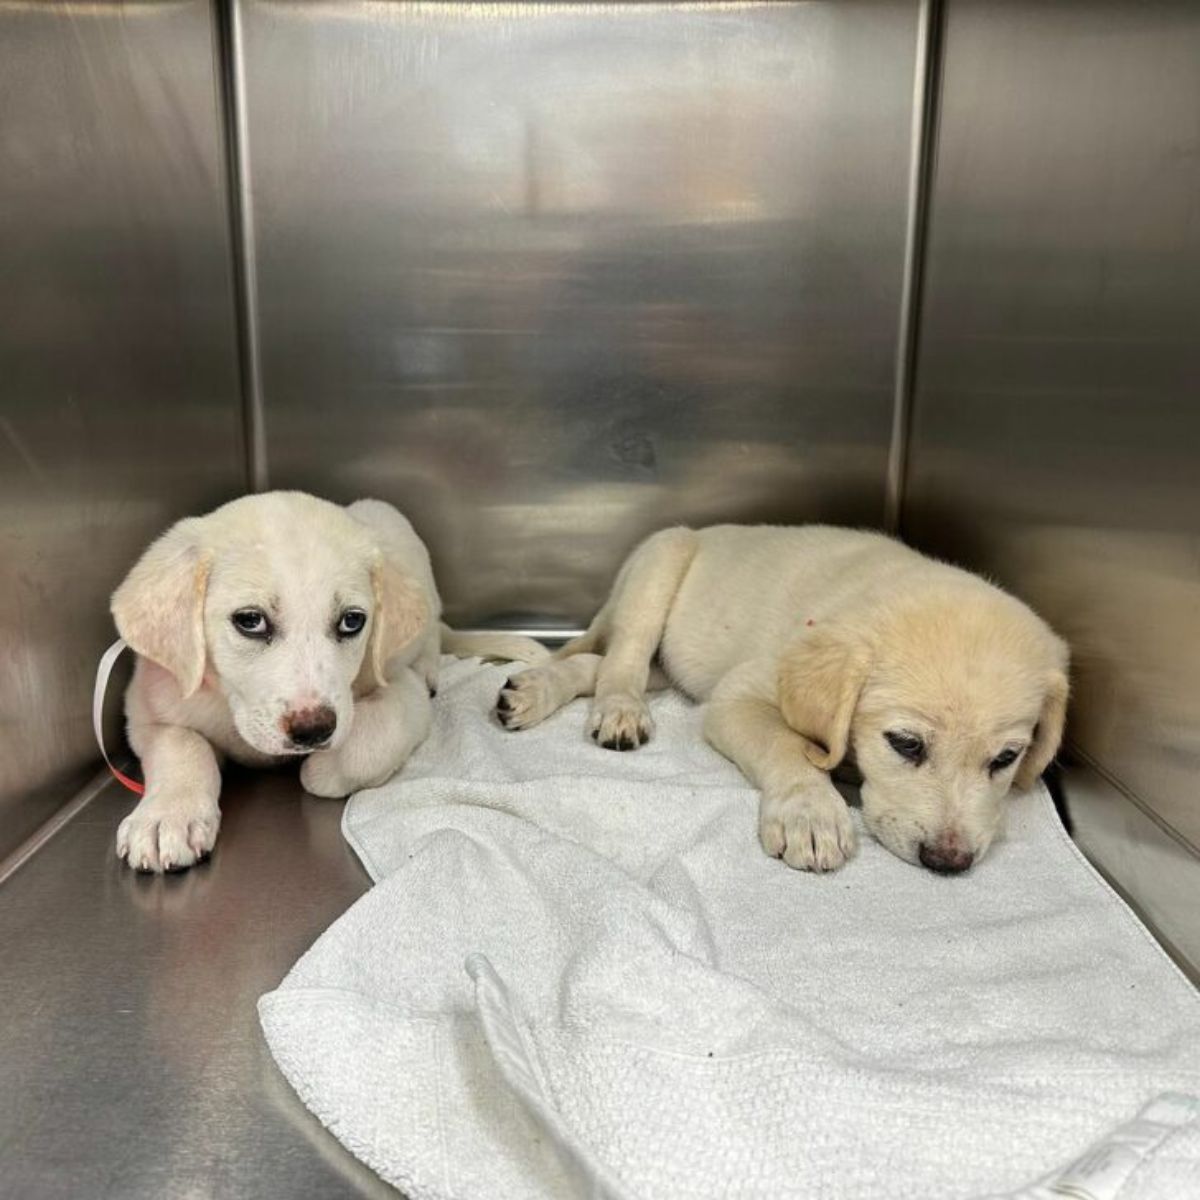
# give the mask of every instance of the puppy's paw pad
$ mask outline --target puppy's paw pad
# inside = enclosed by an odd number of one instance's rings
[[[801,793],[790,794],[780,799],[764,798],[760,820],[760,840],[767,854],[779,858],[795,869],[820,872],[837,870],[856,852],[857,837],[849,812],[841,798]]]
[[[219,813],[157,810],[152,804],[149,811],[142,812],[140,806],[122,822],[118,829],[116,841],[116,854],[135,870],[145,873],[177,872],[185,870],[208,856],[214,847],[220,823]]]
[[[560,705],[551,671],[534,668],[512,676],[500,691],[496,701],[495,712],[497,720],[504,728],[515,731],[525,729],[537,724],[553,713]]]
[[[624,751],[636,749],[650,740],[654,730],[654,724],[645,701],[639,697],[624,695],[617,695],[594,701],[589,716],[588,731],[593,740],[604,748]]]

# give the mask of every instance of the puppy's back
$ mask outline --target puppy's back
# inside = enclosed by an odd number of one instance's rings
[[[879,581],[917,570],[927,560],[893,539],[879,533],[819,525],[793,527],[720,525],[697,530],[697,551],[672,605],[661,647],[662,660],[672,678],[690,694],[702,698],[730,668],[749,659],[774,654],[805,622],[822,620],[850,605],[868,588],[879,586]]]

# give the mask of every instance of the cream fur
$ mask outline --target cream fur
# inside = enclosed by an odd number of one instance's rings
[[[114,594],[112,607],[118,630],[139,656],[125,702],[129,740],[142,762],[147,792],[117,831],[117,853],[136,869],[155,872],[186,868],[213,850],[219,827],[220,760],[225,756],[249,766],[266,766],[304,755],[300,781],[309,793],[335,798],[382,782],[398,770],[428,733],[442,637],[462,641],[468,653],[489,653],[488,637],[456,635],[438,624],[441,607],[426,549],[404,516],[385,503],[368,499],[343,508],[301,493],[276,492],[237,499],[207,516],[182,520],[151,545]],[[328,741],[312,751],[293,740],[291,722],[315,713],[337,722]],[[234,627],[231,614],[252,607],[268,615],[275,631],[269,641],[247,638]],[[495,652],[532,661],[546,652],[531,641],[497,637]],[[337,637],[336,622],[350,608],[366,613],[367,624],[357,636]]]
[[[588,731],[602,746],[634,749],[653,734],[645,689],[670,683],[707,705],[705,736],[760,789],[760,837],[765,850],[799,869],[827,870],[841,866],[855,851],[854,826],[827,773],[851,757],[860,771],[865,822],[876,837],[900,858],[938,870],[959,871],[983,856],[1002,826],[1005,797],[1011,786],[1030,787],[1057,751],[1066,714],[1067,646],[1024,604],[974,575],[929,559],[882,535],[820,526],[798,528],[718,526],[702,530],[670,529],[649,537],[621,567],[612,593],[586,633],[546,663],[516,675],[497,700],[498,719],[512,730],[533,725],[577,695],[593,695]],[[884,737],[900,731],[923,739],[928,757],[918,766],[902,758]],[[991,772],[988,766],[1006,749],[1020,752],[1012,765]]]

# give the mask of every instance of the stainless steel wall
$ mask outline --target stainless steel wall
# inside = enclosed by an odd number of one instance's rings
[[[213,31],[207,2],[0,4],[0,858],[26,837],[96,766],[88,715],[95,657],[113,636],[107,605],[109,592],[143,544],[172,518],[240,491],[244,479]]]
[[[142,544],[172,518],[240,492],[245,480],[231,266],[231,216],[245,211],[253,421],[263,482],[348,498],[373,492],[403,506],[430,542],[453,620],[577,624],[591,612],[620,556],[646,531],[675,520],[882,520],[896,367],[920,5],[912,2],[637,4],[229,2],[242,155],[241,209],[226,204],[213,5],[6,4],[0,13],[0,673],[0,855],[23,838],[94,764],[86,708],[94,658],[110,634],[106,594]],[[1200,809],[1189,794],[1200,763],[1200,487],[1195,474],[1200,373],[1200,11],[1188,3],[946,2],[939,111],[904,512],[911,539],[993,573],[1041,608],[1074,643],[1077,670],[1072,740],[1100,782],[1138,814],[1108,818],[1109,846],[1155,829],[1166,841],[1129,874],[1164,876],[1163,855],[1200,842]]]
[[[913,539],[992,572],[1042,609],[1073,644],[1076,668],[1071,737],[1078,750],[1169,834],[1200,846],[1200,407],[1200,10],[1194,3],[1059,3],[950,0],[946,15],[939,136],[933,190],[905,525]],[[1129,886],[1136,892],[1162,871],[1161,862]],[[1200,917],[1193,898],[1188,919],[1197,935]]]
[[[370,492],[403,506],[431,545],[451,618],[466,623],[531,615],[540,625],[588,618],[622,556],[641,535],[668,522],[770,519],[879,523],[882,517],[903,256],[917,14],[916,2],[642,4],[237,3],[244,108],[268,478],[272,486],[306,486],[343,501]]]

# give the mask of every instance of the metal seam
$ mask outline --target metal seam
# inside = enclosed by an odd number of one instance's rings
[[[929,217],[930,195],[936,144],[940,84],[942,0],[921,0],[917,21],[903,270],[897,330],[897,345],[893,385],[892,423],[885,481],[885,529],[894,534],[901,534],[909,455],[909,447],[924,274],[924,256]]]
[[[1088,767],[1153,824],[1167,838],[1175,843],[1192,858],[1200,859],[1200,847],[1192,843],[1185,834],[1178,830],[1152,808],[1148,801],[1144,800],[1095,758],[1092,754],[1081,747],[1072,739],[1067,738],[1064,747],[1068,761],[1072,758]]]
[[[245,455],[244,467],[248,491],[262,492],[269,487],[261,372],[255,230],[249,160],[249,144],[245,102],[244,38],[239,0],[218,0],[214,7],[216,18],[216,44],[224,141],[228,210]]]
[[[11,852],[0,860],[0,886],[5,883],[108,786],[111,781],[108,770],[104,768],[70,800],[57,810],[27,838]]]
[[[535,626],[531,625],[513,626],[496,625],[486,626],[473,625],[453,628],[453,632],[457,634],[470,635],[514,635],[542,641],[565,642],[579,637],[588,631],[585,627],[571,627]]]

